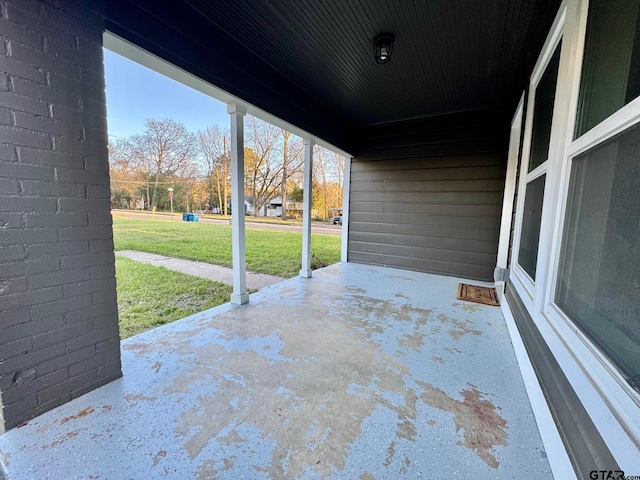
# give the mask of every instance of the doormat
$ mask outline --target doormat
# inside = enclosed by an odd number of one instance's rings
[[[459,282],[457,292],[457,299],[467,301],[494,306],[498,306],[500,305],[495,288],[470,285],[461,283]]]

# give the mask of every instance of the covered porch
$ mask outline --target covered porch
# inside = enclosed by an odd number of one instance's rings
[[[107,477],[328,477],[397,478],[401,476],[513,478],[550,476],[549,463],[555,478],[593,478],[594,472],[635,477],[640,460],[640,155],[640,0],[559,0],[387,2],[259,0],[157,2],[152,0],[0,0],[0,434],[0,461],[12,478]],[[305,139],[305,218],[300,276],[249,297],[245,283],[244,216],[233,220],[234,293],[231,304],[120,344],[114,264],[103,46],[227,103],[231,129],[233,211],[243,212],[243,117],[251,114]],[[342,263],[311,275],[310,214],[314,145],[345,155]],[[458,278],[495,282],[504,292],[503,309],[464,304],[454,299]]]
[[[456,300],[456,286],[462,279],[353,263],[340,263],[315,272],[313,280],[296,277],[260,290],[246,306],[227,304],[126,340],[122,344],[123,377],[32,420],[0,437],[0,457],[11,479],[36,478],[401,478],[553,478],[515,353],[508,325],[500,308]]]

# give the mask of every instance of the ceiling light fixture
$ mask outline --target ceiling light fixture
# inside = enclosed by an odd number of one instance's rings
[[[380,33],[373,39],[374,49],[374,56],[376,63],[381,64],[387,63],[390,59],[393,47],[394,38],[392,34],[388,33]]]

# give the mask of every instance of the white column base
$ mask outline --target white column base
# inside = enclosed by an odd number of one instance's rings
[[[300,277],[305,278],[311,278],[312,276],[312,270],[300,270],[299,275]]]
[[[238,305],[242,305],[248,303],[249,301],[249,293],[237,294],[233,293],[235,294],[231,294],[230,299],[230,303]]]

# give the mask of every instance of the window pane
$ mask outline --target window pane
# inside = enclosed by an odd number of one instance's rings
[[[535,281],[539,239],[543,200],[546,175],[542,175],[526,185],[525,201],[518,259],[518,263],[529,275]]]
[[[556,87],[559,65],[561,44],[559,44],[550,60],[542,77],[535,91],[531,152],[528,171],[530,172],[543,163],[548,159],[552,123],[553,109],[555,98]]]
[[[634,99],[640,94],[640,32],[638,28],[639,0],[594,0],[589,2],[589,12],[577,119],[575,137],[578,137]]]
[[[556,302],[584,333],[588,335],[612,361],[636,389],[640,389],[640,127],[635,127],[617,138],[574,159],[572,169],[556,297]]]

